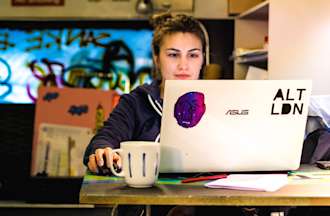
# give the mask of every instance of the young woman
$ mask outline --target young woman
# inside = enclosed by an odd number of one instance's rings
[[[110,160],[115,161],[120,168],[121,160],[119,156],[115,154],[114,158],[110,158],[110,153],[112,149],[119,148],[122,141],[136,140],[152,141],[156,139],[160,132],[162,99],[164,91],[165,80],[194,80],[199,79],[204,69],[206,44],[205,37],[201,24],[197,20],[190,16],[184,15],[179,15],[173,16],[166,14],[154,18],[152,22],[155,29],[152,45],[156,79],[149,85],[145,85],[138,87],[129,94],[122,95],[119,102],[104,125],[93,138],[86,149],[84,157],[84,164],[88,166],[89,170],[93,172],[102,174],[103,171],[101,167],[110,167]],[[256,215],[257,211],[261,212],[266,210],[267,213],[261,215],[268,215],[269,209],[265,209],[226,207],[201,207],[199,208],[178,206],[169,210],[168,215],[206,215],[214,211],[221,212],[225,215],[230,211],[232,215]],[[129,208],[123,208],[120,215],[126,215],[125,211],[129,211],[128,215],[141,215],[141,206],[132,206]],[[169,209],[164,207],[159,209],[155,215],[160,215],[166,213]]]
[[[119,148],[120,142],[130,140],[139,140],[154,141],[160,132],[161,114],[161,107],[164,90],[165,80],[175,79],[186,80],[191,80],[198,79],[204,69],[205,43],[204,33],[199,22],[190,16],[184,15],[179,15],[173,16],[166,14],[153,18],[153,24],[155,28],[152,44],[154,65],[157,78],[152,84],[138,87],[129,94],[122,95],[119,102],[104,125],[93,138],[85,151],[84,160],[84,164],[88,166],[89,170],[95,173],[103,172],[99,167],[110,167],[110,160],[115,160],[120,167],[122,162],[118,155],[110,159],[110,153],[112,149]]]

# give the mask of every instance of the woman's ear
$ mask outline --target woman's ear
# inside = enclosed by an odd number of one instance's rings
[[[203,53],[203,57],[202,64],[200,70],[199,79],[203,79],[204,75],[206,71],[206,55],[204,51]]]
[[[156,69],[157,71],[159,68],[159,57],[157,55],[153,55],[153,60],[154,66]]]
[[[155,55],[153,55],[153,75],[152,73],[153,78],[157,80],[161,80],[160,67],[159,56]]]

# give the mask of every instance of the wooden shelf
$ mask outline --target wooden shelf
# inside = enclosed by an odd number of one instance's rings
[[[265,42],[265,37],[269,34],[268,30],[269,4],[271,3],[267,0],[259,4],[242,13],[235,18],[235,49],[241,48],[258,47],[263,47]],[[268,53],[266,52],[256,56],[246,57],[248,56],[242,57],[236,56],[234,63],[234,79],[245,79],[249,66],[253,66],[267,70],[268,66]]]
[[[239,60],[235,61],[235,64],[244,65],[245,67],[252,66],[259,68],[261,68],[265,70],[268,70],[268,58],[265,54],[264,56],[259,56],[255,58],[251,59],[247,59]]]
[[[266,1],[261,3],[244,12],[237,17],[240,19],[247,19],[264,20],[268,20],[269,5],[269,1],[268,0]]]
[[[262,62],[266,62],[268,58],[268,54],[267,50],[263,50],[261,49],[259,50],[254,50],[256,51],[251,50],[251,51],[246,53],[246,54],[239,55],[234,57],[236,63],[249,63]]]
[[[248,58],[240,59],[236,61],[236,63],[243,64],[253,63],[260,62],[266,62],[268,60],[268,56],[266,55],[259,55],[261,56],[256,56]]]

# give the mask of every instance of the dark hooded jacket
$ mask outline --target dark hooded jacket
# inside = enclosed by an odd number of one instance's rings
[[[162,100],[160,98],[160,93],[159,82],[155,81],[152,83],[143,85],[138,87],[130,93],[122,95],[118,104],[114,109],[107,120],[105,121],[103,126],[92,139],[86,149],[83,161],[86,166],[88,162],[89,155],[94,153],[96,149],[108,147],[115,149],[120,147],[120,142],[129,140],[142,141],[154,141],[160,133],[161,117],[161,109],[160,104],[162,104]],[[158,112],[155,110],[158,109]]]

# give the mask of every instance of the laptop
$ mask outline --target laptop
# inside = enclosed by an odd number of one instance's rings
[[[193,80],[189,81],[169,80],[165,85],[162,122],[160,139],[161,149],[160,173],[217,172],[273,171],[295,170],[299,167],[304,137],[304,133],[307,119],[308,107],[312,84],[311,80]]]

